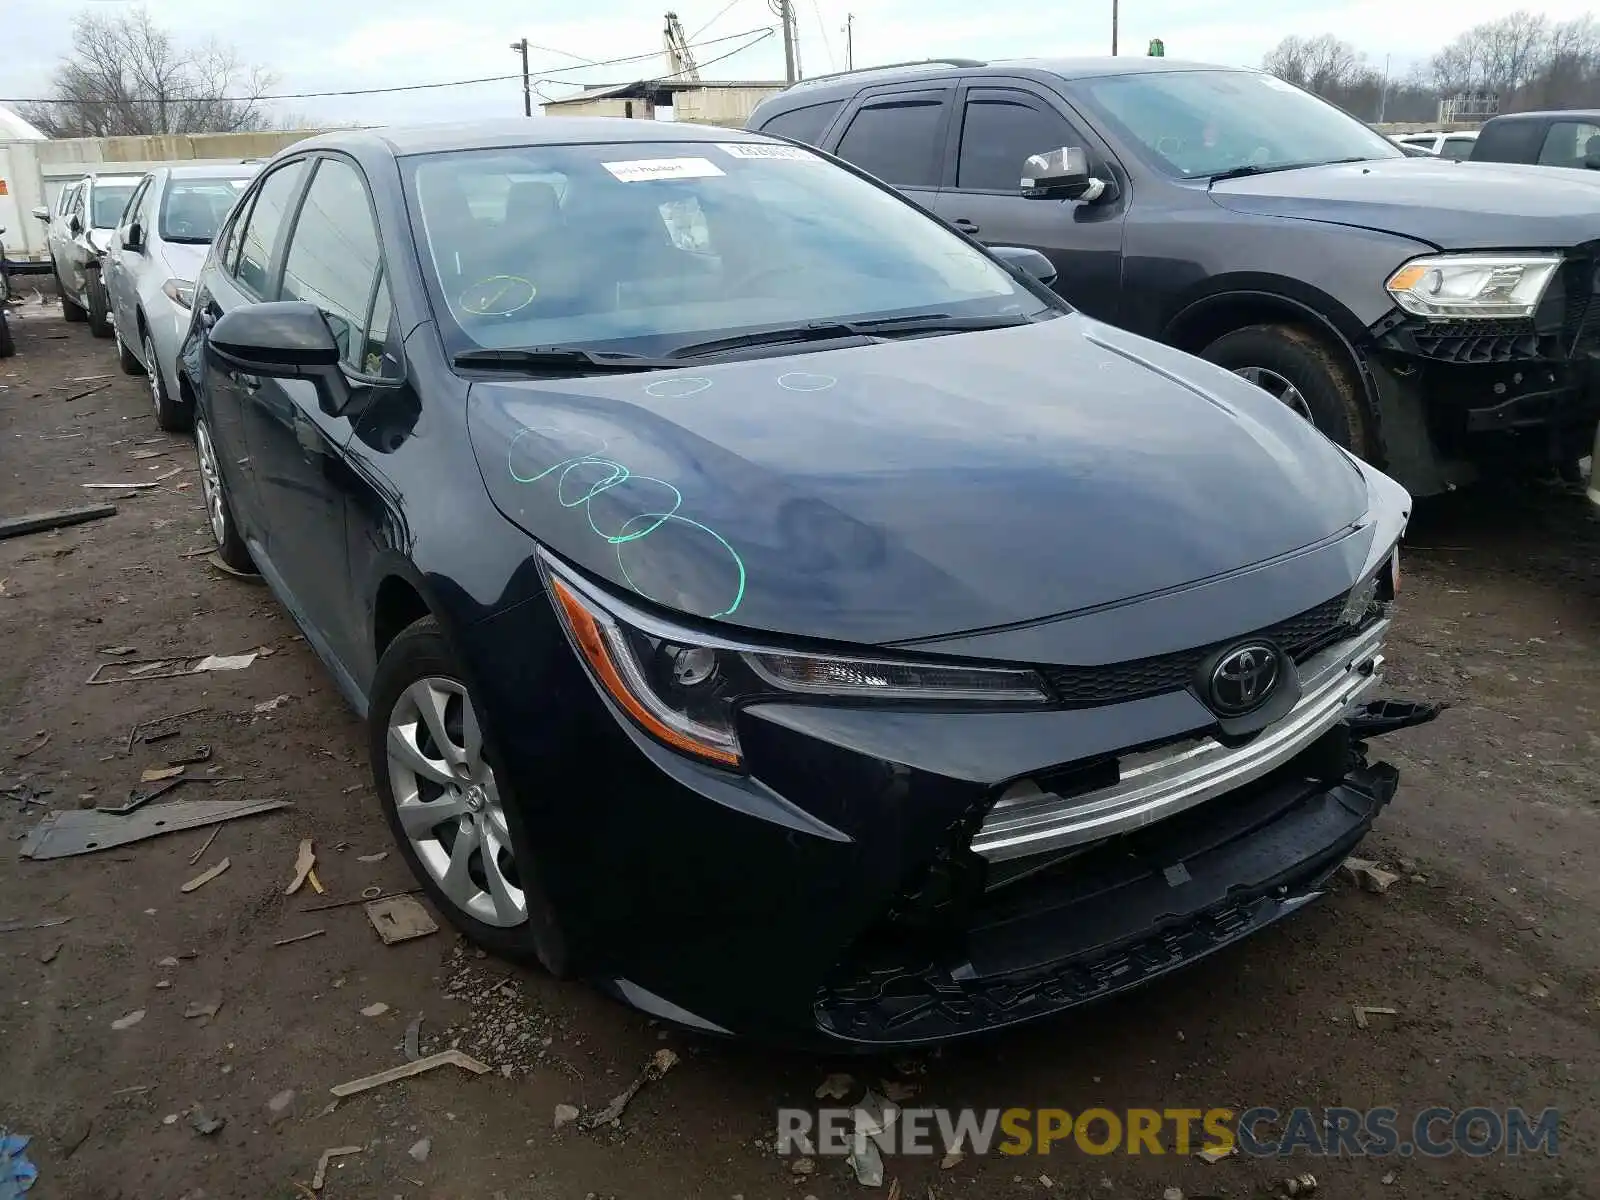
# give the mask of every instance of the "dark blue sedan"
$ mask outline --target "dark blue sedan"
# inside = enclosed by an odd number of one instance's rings
[[[653,1015],[706,1030],[838,1046],[924,1043],[1026,1020],[1140,983],[1250,933],[1312,897],[1395,792],[1396,771],[1367,759],[1364,739],[1432,711],[1376,699],[1409,497],[1266,393],[1218,367],[1075,314],[1043,284],[1050,268],[1030,250],[984,249],[864,174],[811,150],[746,132],[649,122],[552,119],[518,124],[322,135],[286,150],[264,168],[219,234],[198,281],[184,362],[209,517],[223,559],[262,574],[368,725],[376,789],[399,846],[432,901],[482,946],[589,978]]]

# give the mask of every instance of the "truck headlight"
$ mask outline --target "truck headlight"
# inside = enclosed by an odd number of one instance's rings
[[[1531,318],[1562,259],[1556,256],[1520,255],[1435,255],[1413,259],[1392,274],[1385,287],[1400,307],[1415,315],[1438,319]]]

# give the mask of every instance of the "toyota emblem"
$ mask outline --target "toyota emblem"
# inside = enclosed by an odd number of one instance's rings
[[[1252,643],[1229,650],[1219,659],[1207,682],[1208,704],[1220,717],[1240,716],[1253,710],[1266,701],[1279,681],[1281,670],[1280,652],[1273,646],[1263,643]]]

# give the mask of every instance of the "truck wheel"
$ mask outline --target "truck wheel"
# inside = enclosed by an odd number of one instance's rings
[[[64,320],[70,323],[79,323],[86,320],[86,314],[83,308],[74,300],[70,298],[57,269],[54,273],[54,278],[60,299]]]
[[[1359,381],[1337,350],[1316,335],[1296,327],[1284,325],[1253,325],[1225,334],[1206,347],[1201,356],[1268,391],[1340,445],[1366,459],[1371,449],[1371,425]]]
[[[86,316],[91,334],[98,338],[109,338],[113,336],[113,327],[109,311],[108,298],[98,272],[88,273],[86,280],[86,289],[88,304]]]

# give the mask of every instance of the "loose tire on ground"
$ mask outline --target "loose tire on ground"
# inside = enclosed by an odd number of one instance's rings
[[[1293,385],[1303,399],[1314,425],[1331,439],[1365,459],[1372,449],[1372,425],[1362,387],[1352,367],[1343,360],[1342,352],[1317,335],[1292,325],[1253,325],[1233,331],[1212,342],[1202,353],[1203,358],[1238,374],[1253,369],[1268,372]]]
[[[485,949],[508,958],[537,961],[551,974],[561,978],[571,971],[567,942],[552,908],[536,878],[523,814],[498,754],[454,652],[435,619],[427,616],[406,627],[387,647],[375,671],[368,721],[370,754],[375,784],[384,814],[403,857],[430,899],[456,928]],[[391,726],[414,727],[416,744],[427,747],[426,759],[449,760],[452,751],[439,749],[423,717],[412,718],[417,690],[440,696],[439,683],[461,689],[441,711],[449,739],[460,737],[469,703],[481,735],[481,758],[494,782],[495,807],[462,811],[431,828],[418,825],[417,809],[408,797],[408,819],[402,819],[390,760]],[[509,838],[501,879],[514,877],[526,909],[526,917],[513,925],[478,919],[451,895],[422,861],[414,833],[440,865],[454,860],[455,841],[477,821],[480,832],[465,832],[479,847],[472,880],[487,898],[491,890],[485,880],[482,847],[488,843],[482,830],[497,828],[502,821]],[[429,804],[448,802],[452,785],[464,798],[467,781],[477,776],[465,765],[451,784],[427,779]],[[424,777],[404,766],[399,776],[409,792],[410,779]]]

